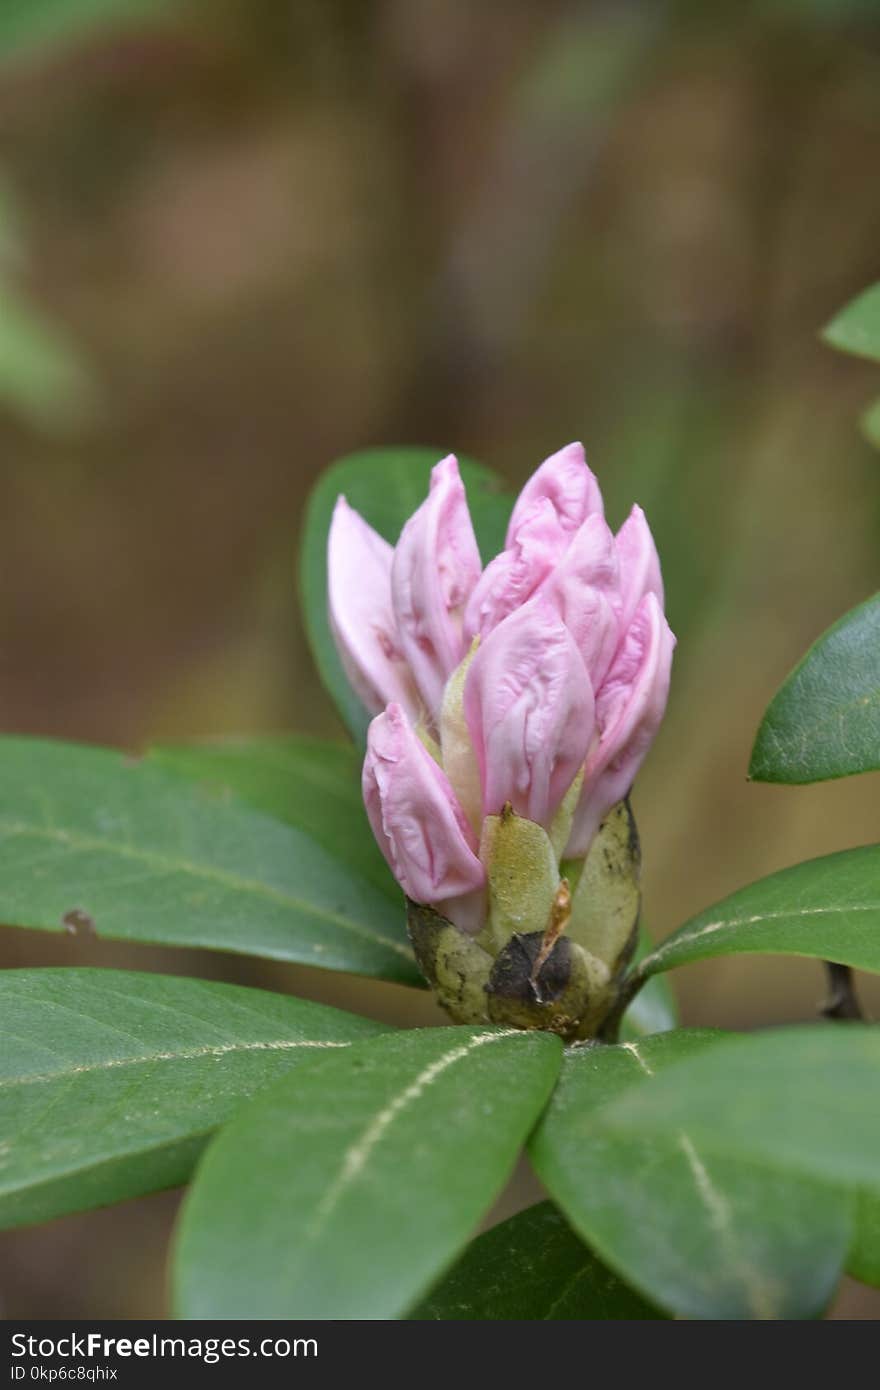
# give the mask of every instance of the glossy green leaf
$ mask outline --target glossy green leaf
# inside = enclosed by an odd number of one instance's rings
[[[798,864],[752,884],[697,915],[661,943],[636,969],[643,978],[706,958],[727,954],[788,954],[829,960],[872,971],[880,971],[880,846],[866,846]]]
[[[150,750],[149,759],[167,769],[242,800],[263,812],[298,828],[390,896],[403,921],[404,897],[376,843],[366,817],[360,783],[362,758],[351,745],[290,735],[243,738],[229,738],[213,742],[161,746]]]
[[[758,781],[802,784],[880,769],[880,593],[845,614],[816,641],[776,694],[761,723],[752,754],[749,776]]]
[[[258,990],[195,980],[124,971],[68,968],[0,971],[0,1224],[12,1227],[182,1183],[186,1180],[209,1134],[249,1096],[318,1049],[337,1049],[381,1031],[379,1025],[335,1009]]]
[[[710,1154],[723,1153],[775,1165],[788,1175],[801,1174],[880,1196],[880,1106],[876,1105],[880,1062],[880,1029],[855,1022],[814,1024],[731,1037],[705,1055],[683,1059],[651,1089],[618,1098],[601,1118],[614,1132],[648,1137],[652,1141],[683,1126]]]
[[[710,1150],[684,1120],[644,1136],[614,1130],[606,1119],[617,1096],[621,1104],[672,1091],[671,1078],[687,1065],[709,1069],[725,1035],[699,1031],[675,1031],[619,1046],[581,1046],[567,1053],[561,1080],[530,1144],[531,1154],[540,1178],[585,1241],[630,1284],[671,1313],[692,1318],[800,1318],[818,1315],[834,1291],[851,1238],[851,1203],[845,1195],[812,1181],[800,1180],[715,1147]]]
[[[866,1283],[880,1287],[880,1193],[860,1192],[857,1198],[855,1212],[855,1233],[847,1264],[847,1270],[854,1277]]]
[[[880,282],[861,293],[833,318],[824,331],[825,341],[839,350],[880,362]]]
[[[410,1316],[417,1320],[646,1320],[663,1316],[613,1275],[584,1245],[551,1202],[542,1202],[506,1220],[472,1242],[455,1266]]]
[[[559,1072],[560,1041],[549,1034],[459,1027],[409,1031],[381,1038],[338,1053],[314,1056],[244,1109],[208,1149],[184,1207],[174,1275],[178,1313],[191,1318],[390,1319],[403,1314],[455,1257],[510,1174],[519,1148],[542,1108]]]
[[[343,719],[357,741],[363,741],[369,717],[349,686],[339,660],[327,620],[326,549],[332,510],[340,493],[391,543],[395,543],[405,522],[427,496],[431,468],[444,454],[443,450],[408,447],[394,447],[361,451],[342,459],[323,473],[312,492],[306,513],[301,550],[300,588],[306,628],[318,670]],[[458,456],[475,530],[484,563],[502,548],[513,499],[500,494],[500,480],[490,470]]]
[[[404,934],[403,918],[386,896],[299,831],[239,803],[223,804],[214,794],[157,767],[102,749],[35,740],[0,738],[0,921],[25,927],[94,931],[101,936],[174,945],[211,947],[422,984]]]

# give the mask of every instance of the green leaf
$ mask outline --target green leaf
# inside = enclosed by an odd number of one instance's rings
[[[94,930],[98,935],[136,941],[217,948],[422,984],[405,937],[403,916],[383,894],[301,832],[240,804],[218,802],[216,795],[146,762],[138,763],[106,750],[39,740],[0,738],[0,921],[25,927]]]
[[[711,1155],[722,1154],[774,1166],[789,1179],[798,1174],[880,1197],[880,1108],[876,1103],[880,1061],[880,1029],[849,1021],[845,1024],[813,1024],[729,1037],[701,1055],[688,1056],[656,1081],[656,1085],[623,1095],[607,1106],[600,1119],[610,1132],[657,1143],[683,1128]]]
[[[142,18],[150,13],[170,9],[169,0],[4,0],[0,12],[0,59],[14,56],[53,44],[71,42],[90,35],[104,26],[110,27]]]
[[[149,750],[149,759],[168,770],[237,797],[261,811],[298,828],[390,896],[403,920],[403,895],[377,845],[365,813],[360,783],[362,759],[352,746],[291,735],[244,738],[229,738],[214,742],[161,746]]]
[[[683,1119],[645,1136],[615,1131],[606,1119],[617,1096],[621,1105],[672,1092],[671,1079],[687,1066],[709,1068],[725,1036],[701,1031],[679,1031],[617,1046],[576,1047],[567,1054],[560,1082],[530,1145],[538,1175],[581,1236],[622,1278],[668,1312],[691,1318],[792,1318],[818,1315],[833,1293],[850,1240],[851,1215],[849,1199],[833,1190],[738,1158],[715,1146],[708,1157],[703,1131],[694,1132]]]
[[[844,615],[816,641],[777,692],[762,721],[752,754],[749,776],[758,781],[802,784],[880,769],[880,593]]]
[[[855,1233],[847,1264],[847,1272],[864,1283],[880,1287],[880,1194],[860,1192],[856,1200],[855,1217]]]
[[[880,971],[880,846],[864,846],[798,864],[751,884],[699,914],[667,938],[636,969],[643,978],[706,958],[727,954],[788,954],[825,959],[872,971]]]
[[[17,1226],[179,1184],[187,1179],[208,1135],[234,1112],[241,1102],[318,1049],[336,1049],[381,1031],[380,1026],[331,1008],[248,988],[124,971],[68,968],[0,971],[0,1225]]]
[[[627,1009],[621,1025],[620,1036],[622,1041],[635,1040],[643,1036],[675,1029],[678,1023],[678,1013],[675,998],[669,982],[661,973],[646,982]],[[647,933],[642,928],[635,960],[638,964],[651,953],[652,945]]]
[[[839,350],[880,362],[880,282],[863,292],[834,317],[825,329],[823,335],[826,342]]]
[[[98,404],[98,387],[92,371],[83,356],[61,327],[48,320],[32,304],[0,280],[0,400],[14,410],[33,426],[50,431],[61,431],[81,424],[94,414]]]
[[[342,494],[388,542],[395,543],[403,526],[427,495],[431,469],[445,451],[415,447],[391,447],[354,453],[323,472],[311,494],[306,513],[301,550],[300,588],[306,629],[320,676],[356,741],[363,742],[369,717],[350,687],[338,657],[327,619],[326,551],[331,515],[338,495]],[[486,468],[458,456],[474,526],[484,563],[502,548],[513,499],[500,494],[500,479]]]
[[[663,1316],[609,1272],[586,1248],[551,1202],[543,1202],[506,1220],[472,1242],[455,1266],[410,1316],[418,1320],[647,1320]]]
[[[865,411],[861,419],[861,428],[864,435],[869,442],[876,447],[880,448],[880,398]]]
[[[522,1142],[540,1112],[559,1072],[560,1041],[549,1034],[458,1027],[408,1031],[372,1041],[340,1053],[314,1056],[240,1112],[207,1152],[183,1209],[174,1275],[178,1314],[190,1318],[390,1319],[402,1315],[454,1258],[509,1175]]]

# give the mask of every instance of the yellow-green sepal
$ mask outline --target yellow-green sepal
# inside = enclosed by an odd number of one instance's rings
[[[558,862],[550,838],[541,826],[517,815],[509,806],[501,814],[486,817],[483,824],[479,857],[486,869],[488,882],[488,921],[478,939],[494,956],[515,936],[544,931],[550,918],[560,881]]]
[[[493,963],[492,958],[476,941],[432,908],[407,900],[407,927],[418,965],[441,1005],[456,1023],[486,1023],[490,1021],[486,988]]]
[[[628,798],[612,808],[602,823],[585,860],[580,865],[563,861],[562,872],[574,883],[570,918],[566,933],[570,939],[604,962],[614,977],[628,964],[636,945],[641,901],[640,871],[641,855],[637,829]]]

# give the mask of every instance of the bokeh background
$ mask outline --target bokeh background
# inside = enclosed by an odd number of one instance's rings
[[[678,648],[670,713],[634,797],[644,842],[646,918],[658,937],[742,883],[804,858],[878,838],[877,778],[787,790],[746,784],[751,739],[771,693],[827,623],[878,587],[880,457],[858,435],[857,414],[880,385],[876,370],[824,348],[817,332],[837,308],[880,274],[880,5],[864,0],[715,0],[714,4],[545,0],[2,0],[0,45],[0,727],[141,749],[150,740],[289,729],[342,735],[310,662],[297,609],[295,571],[303,502],[321,467],[352,448],[388,442],[434,443],[485,460],[517,486],[549,451],[583,438],[616,522],[639,500],[658,535]],[[165,1257],[177,1196],[166,1194],[1,1238],[0,1311],[5,1317],[151,1317],[165,1312]],[[0,939],[0,964],[95,963],[194,973],[299,992],[403,1022],[434,1022],[431,1000],[402,989],[216,955],[150,950],[10,929]],[[741,957],[690,968],[675,977],[686,1022],[746,1028],[813,1017],[825,985],[816,962]],[[850,1284],[837,1314],[878,1316],[876,1296]],[[526,1199],[529,1179],[521,1174],[504,1209]],[[864,983],[864,1002],[880,1013],[880,993]]]

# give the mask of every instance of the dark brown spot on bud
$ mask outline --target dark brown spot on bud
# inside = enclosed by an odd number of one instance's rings
[[[571,944],[563,937],[557,940],[543,960],[541,955],[545,940],[544,933],[537,932],[521,935],[514,935],[495,960],[486,990],[495,997],[520,1001],[527,1004],[550,1004],[560,997],[568,985],[571,974]]]

